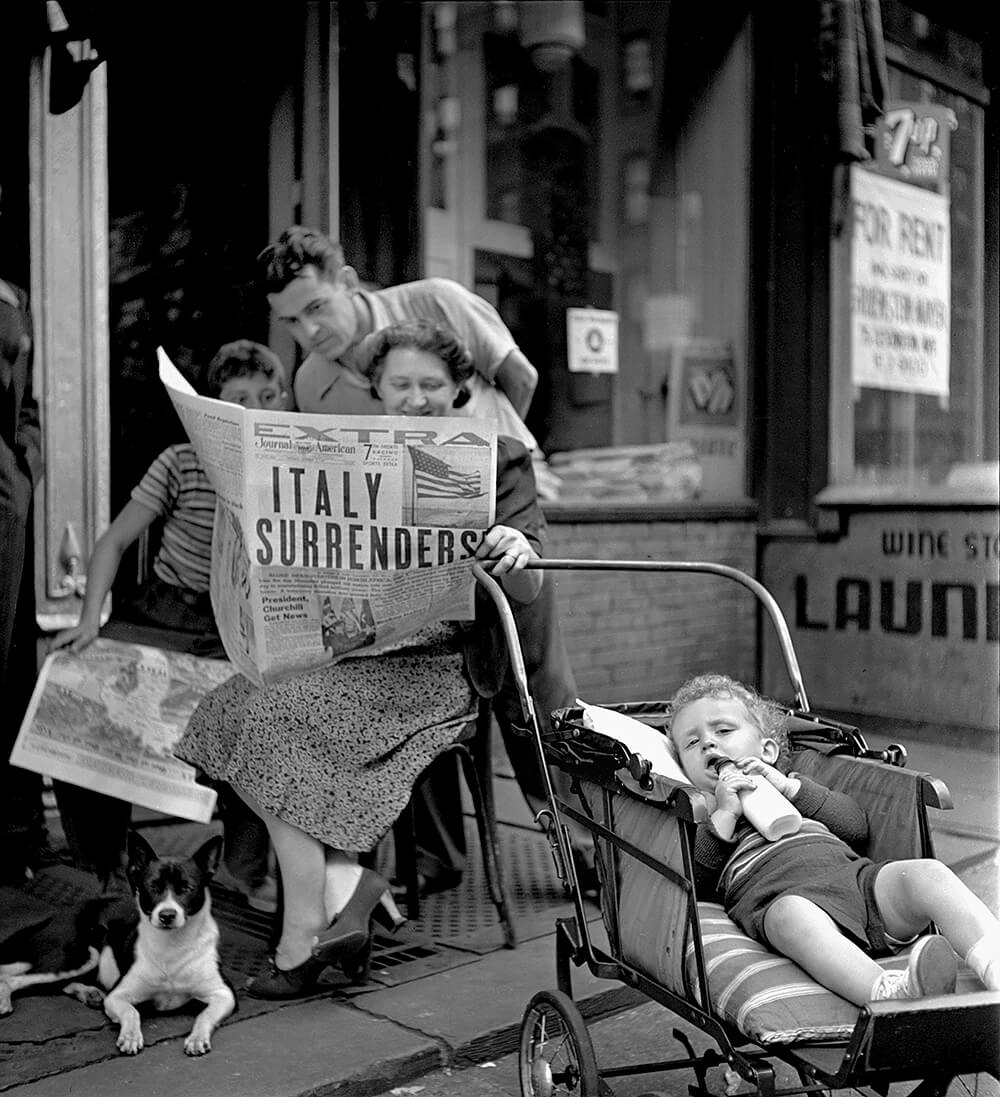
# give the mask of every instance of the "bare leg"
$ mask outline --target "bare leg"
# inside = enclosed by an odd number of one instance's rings
[[[324,846],[316,839],[267,811],[242,790],[237,788],[238,794],[265,823],[281,870],[284,901],[282,930],[275,954],[275,963],[280,970],[289,970],[310,958],[313,938],[330,922],[325,913],[324,896],[326,872]]]
[[[764,926],[768,939],[774,950],[794,961],[816,981],[854,1004],[862,1005],[871,1000],[872,989],[882,970],[871,957],[844,935],[826,912],[804,897],[791,895],[779,898],[772,903],[765,916]]]
[[[963,958],[972,946],[989,932],[997,930],[997,920],[982,901],[943,863],[933,859],[920,859],[888,863],[880,870],[874,882],[874,897],[888,932],[899,939],[906,939],[923,930],[929,921],[935,922],[940,932]]]
[[[327,849],[326,859],[325,909],[329,922],[343,909],[353,894],[362,875],[362,868],[357,862],[357,855],[343,851]],[[380,899],[380,903],[385,909],[391,921],[397,926],[405,921],[390,892],[386,891]]]
[[[353,893],[361,876],[362,870],[354,855],[342,851],[326,849],[324,904],[328,923],[344,908]]]

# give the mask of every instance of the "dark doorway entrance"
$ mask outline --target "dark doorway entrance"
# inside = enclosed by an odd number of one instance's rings
[[[232,6],[202,5],[195,20],[175,15],[169,5],[137,27],[118,21],[107,45],[108,66],[110,398],[111,515],[117,513],[152,460],[165,447],[186,437],[158,379],[156,349],[160,344],[197,390],[211,357],[222,343],[240,337],[267,342],[268,310],[252,287],[253,259],[268,240],[269,136],[274,102],[294,52],[282,24],[235,18]],[[116,592],[121,596],[134,580],[135,568],[121,567]]]

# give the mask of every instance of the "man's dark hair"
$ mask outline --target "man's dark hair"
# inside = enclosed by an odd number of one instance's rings
[[[218,399],[225,384],[232,379],[260,374],[271,380],[277,380],[283,387],[287,382],[284,367],[276,354],[267,347],[251,340],[241,339],[227,343],[220,347],[208,366],[205,384],[205,394]]]
[[[340,245],[316,230],[296,225],[284,230],[276,242],[267,246],[257,257],[258,277],[265,293],[279,293],[293,280],[301,275],[303,268],[313,266],[328,279],[333,279],[345,264],[344,254]]]

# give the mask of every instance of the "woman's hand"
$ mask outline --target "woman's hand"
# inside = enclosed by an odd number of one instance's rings
[[[489,569],[493,577],[497,578],[508,573],[523,570],[528,560],[539,558],[537,554],[522,532],[512,527],[501,525],[495,525],[486,532],[476,551],[476,559],[485,562],[491,562],[493,566]]]
[[[798,779],[785,774],[773,766],[758,758],[752,757],[748,757],[737,760],[736,767],[745,774],[762,776],[789,800],[799,793],[800,783]]]

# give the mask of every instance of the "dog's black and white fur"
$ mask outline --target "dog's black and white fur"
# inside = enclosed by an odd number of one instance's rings
[[[222,848],[222,836],[217,836],[204,843],[190,858],[158,857],[141,835],[129,832],[127,873],[140,914],[131,947],[102,950],[97,982],[108,991],[102,1002],[106,1015],[120,1027],[116,1045],[123,1054],[136,1054],[144,1048],[138,1005],[150,1001],[157,1010],[174,1010],[194,999],[205,1003],[184,1043],[184,1053],[194,1056],[210,1052],[213,1030],[236,1009],[235,993],[220,971],[218,950],[219,930],[212,913],[208,885],[218,865]]]

